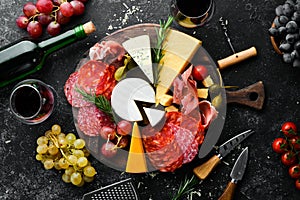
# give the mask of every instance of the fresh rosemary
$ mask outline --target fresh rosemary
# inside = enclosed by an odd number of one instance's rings
[[[195,176],[192,176],[189,180],[186,176],[183,182],[181,182],[181,183],[178,190],[177,189],[177,193],[173,196],[171,200],[177,200],[181,199],[184,195],[189,193],[193,191],[195,185],[199,183],[196,178]]]
[[[96,107],[108,115],[113,119],[112,108],[110,103],[105,96],[101,95],[90,94],[88,93],[84,90],[77,87],[75,89],[76,93],[77,92],[81,95],[82,95],[85,100],[90,102],[96,105]]]
[[[159,29],[156,29],[157,38],[157,42],[156,46],[153,50],[154,53],[153,60],[154,63],[157,63],[157,66],[154,66],[154,84],[157,85],[159,77],[159,72],[161,67],[162,66],[158,64],[164,56],[163,51],[165,47],[164,48],[163,43],[165,39],[169,29],[173,21],[173,17],[171,16],[170,15],[166,21],[159,21],[160,27]]]

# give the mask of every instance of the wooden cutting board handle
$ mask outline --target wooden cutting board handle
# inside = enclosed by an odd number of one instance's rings
[[[223,69],[229,66],[236,64],[249,58],[257,55],[257,51],[255,47],[251,47],[251,48],[245,50],[234,54],[230,56],[223,59],[217,61],[218,65],[220,69]]]
[[[236,103],[249,106],[251,107],[259,110],[262,109],[264,102],[265,97],[264,86],[262,81],[260,81],[247,87],[236,91],[227,91],[226,89],[226,95],[227,103]]]

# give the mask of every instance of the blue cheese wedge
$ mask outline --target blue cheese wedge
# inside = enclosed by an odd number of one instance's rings
[[[152,84],[154,81],[153,73],[152,64],[151,52],[150,39],[148,35],[142,35],[137,37],[131,38],[123,43],[122,44],[125,49],[137,64]]]

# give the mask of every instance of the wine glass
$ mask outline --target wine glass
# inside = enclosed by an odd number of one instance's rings
[[[14,87],[9,100],[11,110],[15,117],[24,123],[29,125],[41,123],[49,117],[53,111],[55,102],[56,91],[50,86],[39,80],[33,79],[28,79],[19,83]]]
[[[214,0],[172,0],[171,7],[171,14],[174,18],[175,21],[180,25],[186,28],[194,28],[202,26],[206,24],[212,17],[214,13],[215,9],[215,5]]]

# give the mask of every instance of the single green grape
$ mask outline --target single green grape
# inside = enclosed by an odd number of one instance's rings
[[[37,153],[40,154],[46,154],[48,150],[48,148],[47,144],[41,144],[43,145],[38,145],[36,149]]]
[[[53,168],[54,167],[54,163],[52,159],[46,159],[44,162],[44,168],[48,170]]]
[[[82,139],[76,139],[74,142],[74,147],[77,149],[83,149],[85,146],[85,141]]]
[[[63,169],[67,169],[69,166],[69,164],[65,158],[60,158],[59,162],[59,166]]]
[[[86,156],[85,155],[83,151],[78,149],[74,149],[73,151],[73,155],[74,155],[78,158]]]
[[[65,174],[66,174],[70,176],[71,176],[71,174],[75,172],[75,169],[74,168],[69,166],[66,170],[65,168]]]
[[[59,133],[57,137],[58,139],[61,138],[65,138],[67,136],[63,133]]]
[[[74,172],[73,174],[72,172],[70,179],[73,185],[79,185],[81,183],[82,179],[82,177],[80,173],[78,172]]]
[[[70,183],[71,182],[71,178],[70,175],[69,175],[65,173],[62,175],[62,180],[66,183]]]
[[[90,166],[86,166],[83,170],[84,175],[88,177],[94,177],[96,173],[96,171],[94,167]]]
[[[68,161],[69,161],[71,165],[75,165],[77,163],[78,159],[75,155],[69,155],[68,157]]]
[[[76,138],[75,134],[71,133],[69,133],[66,135],[66,139],[69,144],[73,144],[76,139]]]
[[[61,170],[62,169],[59,164],[59,160],[55,160],[54,164],[54,168],[58,170]]]
[[[58,141],[60,148],[66,148],[68,144],[67,140],[64,138],[59,138]]]
[[[56,124],[54,124],[51,128],[52,133],[56,135],[60,134],[61,133],[61,129],[60,125]]]
[[[36,154],[36,160],[41,161],[43,160],[43,155],[41,154]]]
[[[59,151],[59,150],[54,144],[50,144],[48,148],[48,153],[51,155],[57,155]]]
[[[88,162],[87,158],[85,157],[80,157],[79,159],[78,157],[77,164],[78,166],[82,168],[86,166],[87,166]]]
[[[83,178],[82,179],[80,183],[81,184],[75,185],[78,187],[82,187],[83,186],[85,182]]]
[[[48,144],[48,138],[46,136],[42,136],[37,139],[37,144],[40,145],[44,144]]]

